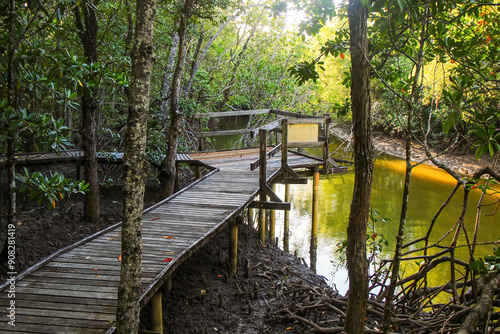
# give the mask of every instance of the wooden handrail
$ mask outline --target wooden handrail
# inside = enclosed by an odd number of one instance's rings
[[[262,109],[258,110],[250,110],[228,111],[221,112],[203,113],[197,113],[193,115],[193,118],[204,118],[217,117],[238,116],[252,115],[261,114],[269,114],[270,110],[271,109]]]

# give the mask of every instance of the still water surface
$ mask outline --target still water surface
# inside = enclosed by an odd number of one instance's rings
[[[354,182],[354,172],[324,176],[320,178],[318,249],[316,266],[318,274],[324,276],[344,295],[348,287],[346,269],[339,264],[338,244],[345,240]],[[387,156],[379,156],[375,164],[372,192],[372,210],[380,212],[379,218],[391,219],[386,223],[380,221],[375,224],[376,233],[383,234],[389,245],[380,251],[380,258],[387,259],[392,257],[398,228],[404,180],[405,166],[404,160]],[[423,164],[413,170],[410,192],[406,231],[406,241],[418,239],[426,234],[430,223],[439,208],[449,195],[455,184],[455,180],[444,171]],[[292,209],[290,213],[290,251],[309,262],[310,234],[312,199],[312,181],[307,185],[291,185]],[[430,242],[433,243],[451,229],[458,219],[462,209],[463,190],[459,190],[441,214],[434,227]],[[500,212],[493,216],[496,206],[484,206],[481,215],[478,241],[491,241],[500,239]],[[473,190],[470,195],[470,200],[465,221],[469,237],[472,238],[476,216],[476,205],[482,192],[478,190]],[[443,264],[431,273],[429,279],[431,285],[441,285],[449,281],[449,264]],[[215,149],[229,149],[239,137],[227,136],[214,138]],[[282,248],[283,232],[283,219],[282,212],[278,211],[276,224],[277,228],[276,233]],[[481,246],[476,249],[476,258],[492,253],[493,246]],[[416,271],[418,267],[416,263],[412,261],[405,266],[406,274]],[[465,247],[457,250],[457,255],[468,262],[468,253]],[[500,199],[500,194],[495,197],[486,196],[484,204],[492,204]],[[277,194],[284,199],[284,186],[277,184]],[[452,232],[441,244],[449,245],[452,238]],[[414,245],[413,249],[422,247],[423,243]],[[459,244],[465,244],[465,238],[461,237]]]
[[[339,264],[338,244],[346,239],[346,233],[354,183],[354,172],[325,176],[320,178],[318,249],[317,273],[325,277],[343,293],[347,290],[347,271]],[[403,160],[382,155],[375,163],[372,193],[372,209],[381,213],[378,217],[391,219],[386,223],[380,221],[375,224],[375,232],[384,235],[390,246],[384,248],[380,254],[380,258],[388,259],[392,257],[398,228],[404,180],[405,164]],[[446,199],[455,185],[455,180],[439,169],[427,166],[419,166],[413,170],[409,201],[408,215],[406,228],[407,234],[406,241],[418,239],[426,234],[430,222],[441,205]],[[290,213],[290,250],[309,262],[309,255],[312,196],[312,181],[307,185],[291,185],[292,209]],[[437,220],[431,236],[431,243],[435,242],[455,224],[461,212],[463,191],[459,190]],[[500,236],[499,215],[489,216],[494,212],[495,206],[483,207],[478,237],[478,241],[486,241],[497,240]],[[465,222],[470,236],[472,237],[476,215],[476,204],[481,194],[480,190],[473,190],[470,196],[470,203]],[[441,269],[434,271],[431,284],[445,284],[449,278],[449,271],[446,264]],[[476,250],[477,257],[492,253],[492,246],[483,246]],[[283,236],[282,217],[279,213],[277,236],[282,240]],[[463,248],[456,253],[464,260],[468,261],[467,249]],[[406,271],[413,272],[418,268],[413,261],[406,266]],[[486,196],[484,204],[490,204],[499,199]],[[284,186],[278,186],[279,197],[284,198]],[[448,245],[451,241],[451,234],[441,244]],[[465,244],[465,238],[461,238],[460,243]],[[421,247],[422,243],[412,248]]]

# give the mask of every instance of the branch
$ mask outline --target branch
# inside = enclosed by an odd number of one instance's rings
[[[484,321],[491,310],[492,309],[493,297],[496,291],[500,286],[500,274],[499,274],[483,287],[480,298],[479,302],[476,304],[462,324],[458,334],[470,334],[475,333],[475,329]]]

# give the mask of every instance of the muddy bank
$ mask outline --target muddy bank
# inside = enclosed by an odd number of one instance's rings
[[[474,152],[470,147],[470,144],[465,143],[459,153],[455,152],[442,155],[436,158],[438,161],[445,164],[455,171],[465,175],[474,173],[478,169],[491,165],[492,159],[489,155],[485,155],[479,160],[475,159]],[[391,136],[381,131],[374,130],[373,135],[374,146],[378,153],[382,153],[405,159],[406,152],[404,139]],[[333,135],[345,141],[350,141],[352,137],[351,127],[334,124],[330,130]],[[412,149],[412,161],[416,163],[426,160],[426,156],[425,151],[420,144],[414,142]],[[433,154],[437,154],[441,152],[436,149],[432,149]],[[424,163],[434,166],[433,162],[427,161]],[[500,166],[497,166],[495,170],[500,173]]]

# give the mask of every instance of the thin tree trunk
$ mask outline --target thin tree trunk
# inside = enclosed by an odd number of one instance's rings
[[[89,186],[85,195],[84,206],[84,216],[86,220],[95,223],[99,223],[99,200],[98,167],[96,153],[97,153],[96,122],[96,116],[98,108],[98,104],[96,98],[98,94],[98,87],[96,86],[92,89],[86,89],[82,98],[82,112],[80,133],[82,137],[82,143],[84,154],[84,158],[83,162],[85,173],[84,177]],[[90,64],[98,62],[97,47],[97,40],[98,26],[96,14],[96,8],[98,1],[94,0],[94,2],[82,1],[82,8],[84,25],[81,20],[80,8],[75,5],[75,19],[84,51],[84,55],[87,59],[85,63]],[[87,81],[93,81],[94,74],[90,73]]]
[[[368,292],[368,269],[366,255],[366,234],[371,198],[371,190],[373,174],[373,153],[372,128],[370,114],[370,94],[369,90],[370,74],[370,67],[366,59],[368,52],[367,23],[368,9],[358,0],[350,0],[348,10],[350,34],[350,47],[352,68],[351,73],[351,94],[353,121],[354,139],[355,181],[347,232],[347,264],[349,280],[349,291],[345,327],[345,331],[352,334],[363,333],[364,329]]]
[[[217,38],[222,31],[233,19],[237,17],[236,13],[235,15],[229,16],[225,23],[222,24],[217,31],[208,42],[203,51],[201,55],[196,60],[193,65],[188,83],[185,89],[185,93],[184,96],[188,98],[189,93],[190,93],[193,82],[202,60],[203,60],[212,44]]]
[[[154,23],[156,11],[156,0],[138,0],[136,7],[136,18],[135,41],[131,52],[132,66],[131,83],[128,96],[129,102],[129,112],[125,137],[126,141],[125,152],[123,164],[123,198],[122,227],[121,236],[122,240],[121,267],[121,274],[118,293],[117,313],[116,317],[117,323],[116,332],[121,334],[138,332],[139,316],[139,304],[142,262],[142,219],[144,200],[144,192],[147,167],[146,146],[147,120],[149,105],[149,96],[151,76],[153,64]]]
[[[187,28],[193,4],[193,0],[186,0],[182,12],[178,31],[179,39],[179,44],[177,62],[172,83],[172,93],[170,99],[170,106],[171,120],[167,138],[168,142],[167,153],[165,158],[160,167],[159,179],[161,184],[160,194],[160,198],[165,198],[174,193],[175,187],[176,170],[175,165],[175,156],[177,152],[179,138],[181,133],[183,116],[182,112],[179,107],[180,92],[182,75],[184,68],[187,49]]]
[[[171,35],[172,40],[169,49],[169,54],[166,67],[164,71],[161,90],[161,99],[160,114],[164,117],[165,131],[168,131],[167,125],[168,111],[169,109],[172,84],[172,78],[174,70],[175,65],[176,55],[178,54],[179,38],[178,32],[174,30]]]
[[[427,0],[422,25],[422,29],[420,37],[420,43],[417,56],[415,72],[412,84],[412,89],[411,102],[407,104],[408,108],[406,131],[406,139],[405,143],[406,149],[406,165],[405,180],[403,192],[402,205],[398,233],[396,237],[396,246],[393,261],[390,284],[388,288],[384,309],[384,325],[383,327],[384,333],[389,333],[391,324],[392,303],[396,286],[398,280],[404,239],[405,237],[405,229],[409,199],[410,186],[412,170],[412,128],[414,112],[414,107],[420,99],[420,75],[423,71],[423,61],[425,41],[426,41],[430,2]]]

